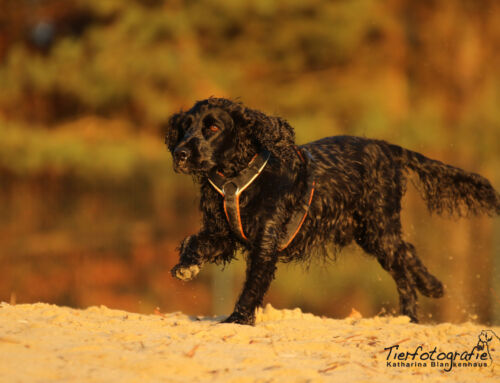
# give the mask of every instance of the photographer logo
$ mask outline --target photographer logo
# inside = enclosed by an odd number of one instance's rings
[[[412,350],[402,351],[399,344],[384,348],[387,353],[386,358],[386,367],[395,368],[425,367],[436,368],[442,368],[444,371],[449,372],[456,368],[479,368],[492,367],[494,362],[492,353],[495,349],[494,345],[496,341],[497,349],[500,345],[500,339],[496,333],[492,330],[482,330],[478,337],[477,343],[468,350],[452,350],[440,351],[436,345],[432,348],[425,348],[421,345]]]

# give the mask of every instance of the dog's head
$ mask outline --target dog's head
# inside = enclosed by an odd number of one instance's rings
[[[217,170],[229,173],[237,172],[244,168],[255,154],[265,149],[280,161],[285,161],[295,156],[294,145],[294,132],[290,125],[284,120],[280,118],[267,116],[261,112],[247,108],[240,103],[221,98],[211,98],[197,102],[190,110],[173,115],[168,122],[165,134],[165,141],[173,157],[174,171],[202,176],[213,170]]]

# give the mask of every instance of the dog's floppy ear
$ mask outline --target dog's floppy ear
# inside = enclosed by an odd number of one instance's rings
[[[165,142],[170,152],[173,152],[179,141],[182,137],[182,125],[184,113],[180,112],[175,114],[171,116],[163,128],[164,132]]]
[[[244,129],[253,142],[257,142],[262,148],[267,150],[276,158],[281,161],[286,162],[289,160],[294,159],[297,155],[294,148],[295,144],[295,135],[293,129],[286,120],[276,117],[268,116],[261,112],[247,108],[240,104],[236,111],[236,115],[233,115],[236,125]]]

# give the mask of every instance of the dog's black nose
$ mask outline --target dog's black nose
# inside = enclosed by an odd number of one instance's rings
[[[189,156],[190,152],[187,148],[176,148],[174,152],[174,157],[176,161],[176,162],[181,163],[186,161]]]

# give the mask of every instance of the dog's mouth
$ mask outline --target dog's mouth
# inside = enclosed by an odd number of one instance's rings
[[[174,161],[173,168],[176,173],[186,174],[190,174],[199,175],[207,174],[216,166],[210,161],[202,161],[201,164],[192,164],[187,161]]]
[[[176,173],[188,174],[190,173],[190,169],[186,163],[178,163],[174,162],[173,168]]]

